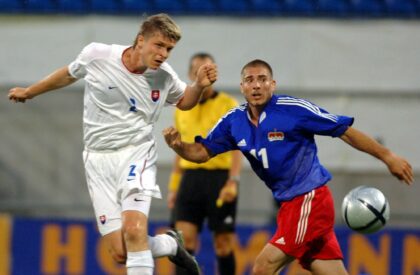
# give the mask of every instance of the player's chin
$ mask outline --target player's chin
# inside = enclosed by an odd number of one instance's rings
[[[159,68],[162,64],[164,62],[160,62],[154,61],[149,65],[149,68],[155,70]]]
[[[264,101],[260,99],[256,99],[252,98],[254,99],[250,99],[249,103],[255,107],[259,107],[263,105],[264,105]]]
[[[150,65],[149,68],[153,70],[157,70],[160,66],[161,65]]]

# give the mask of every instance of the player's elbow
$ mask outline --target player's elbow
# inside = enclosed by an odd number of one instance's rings
[[[192,109],[195,105],[196,104],[189,104],[184,101],[180,102],[180,104],[177,104],[177,108],[183,111],[187,111]]]
[[[202,158],[194,160],[194,162],[199,164],[204,163],[208,161],[208,158]]]
[[[192,158],[188,160],[199,164],[207,162],[211,157],[209,155],[205,154],[201,154],[199,155],[198,155],[193,158]]]

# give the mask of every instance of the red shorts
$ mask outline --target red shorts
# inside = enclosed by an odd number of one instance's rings
[[[296,197],[289,201],[282,202],[277,215],[277,230],[270,241],[270,243],[278,248],[288,255],[298,259],[303,268],[309,269],[311,262],[315,259],[329,260],[336,259],[344,259],[334,232],[334,205],[332,196],[328,187],[325,185],[305,194]]]

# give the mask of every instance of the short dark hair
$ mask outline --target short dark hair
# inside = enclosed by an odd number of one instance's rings
[[[269,72],[271,77],[273,77],[273,72],[271,66],[265,61],[260,59],[256,59],[249,62],[244,66],[243,67],[241,71],[241,77],[243,77],[244,70],[249,67],[251,67],[262,66],[267,68]]]
[[[209,59],[214,63],[215,63],[215,61],[214,57],[210,54],[206,52],[198,52],[191,56],[189,62],[189,71],[191,71],[193,59],[194,60],[198,58],[199,59],[204,59],[208,58]]]

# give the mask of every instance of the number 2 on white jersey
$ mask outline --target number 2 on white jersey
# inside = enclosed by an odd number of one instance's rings
[[[262,160],[263,167],[267,169],[269,168],[267,152],[266,148],[261,148],[258,152],[258,156],[261,156]],[[256,149],[251,149],[249,153],[257,159],[258,159],[256,151]]]

